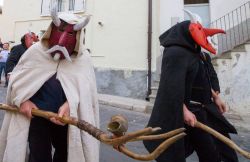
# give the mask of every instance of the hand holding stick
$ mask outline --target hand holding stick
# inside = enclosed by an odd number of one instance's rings
[[[110,135],[95,127],[89,123],[83,120],[77,120],[76,118],[63,116],[64,117],[59,117],[56,113],[44,111],[37,109],[32,109],[32,115],[41,117],[45,118],[49,120],[51,117],[55,118],[63,123],[73,125],[86,132],[101,142],[114,147],[118,148],[120,152],[134,159],[143,161],[147,161],[154,160],[172,144],[185,136],[185,133],[182,133],[186,130],[183,128],[177,129],[167,133],[156,135],[150,135],[160,130],[159,126],[156,128],[148,127],[134,132],[126,133],[127,123],[126,119],[120,116],[114,116],[115,120],[111,121],[108,126],[108,130],[114,134]],[[125,143],[129,142],[145,140],[156,140],[159,139],[165,139],[165,141],[160,144],[152,153],[144,155],[134,153],[129,150],[125,147]],[[15,112],[19,112],[18,108],[9,106],[5,104],[0,104],[0,109]]]

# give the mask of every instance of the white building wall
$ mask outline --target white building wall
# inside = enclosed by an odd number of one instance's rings
[[[183,21],[184,17],[183,8],[184,10],[184,0],[174,0],[176,1],[170,0],[160,0],[160,33],[162,33],[168,29],[179,20],[179,21]]]
[[[87,32],[87,37],[86,41],[87,45],[92,51],[96,67],[101,67],[122,69],[126,69],[147,70],[147,50],[148,16],[148,0],[138,0],[134,1],[120,0],[106,0],[104,1],[100,1],[93,3],[89,11],[94,15],[92,20],[91,25]],[[158,28],[156,24],[158,17],[155,13],[157,12],[157,3],[158,2],[154,1],[154,18],[153,16],[154,24],[154,29],[153,34],[158,35]],[[153,48],[154,56],[157,47],[154,39],[153,44]],[[99,23],[104,24],[100,25]],[[155,67],[155,63],[153,66]]]
[[[16,41],[20,40],[20,36],[15,34],[17,30],[20,30],[15,28],[15,24],[21,21],[25,21],[26,22],[41,19],[40,14],[41,7],[40,5],[41,1],[34,1],[20,0],[16,1],[12,0],[5,0],[4,2],[2,15],[0,18],[1,26],[0,31],[0,35],[4,41]],[[40,29],[36,29],[34,25],[30,22],[29,26],[31,30],[36,32],[40,31]],[[28,31],[28,28],[21,32],[24,33]]]
[[[148,0],[138,0],[134,1],[122,0],[108,0],[102,1],[86,0],[86,11],[93,15],[91,22],[87,27],[86,42],[87,47],[91,49],[95,66],[100,67],[122,69],[147,70],[147,56],[148,10]],[[37,33],[46,29],[50,21],[50,17],[40,17],[41,7],[41,1],[25,0],[5,0],[3,8],[3,14],[0,18],[1,25],[0,30],[0,36],[3,41],[14,41],[19,44],[20,37],[29,29]],[[153,1],[153,44],[153,62],[153,72],[155,69],[155,58],[158,51],[159,20],[158,11],[159,4],[157,1]],[[99,25],[99,22],[103,23],[103,26]]]
[[[148,0],[138,0],[134,1],[130,0],[86,0],[86,13],[93,15],[89,24],[86,29],[86,47],[92,51],[92,58],[95,68],[96,66],[97,82],[99,83],[100,91],[111,94],[144,98],[147,90],[147,74],[148,64],[147,51],[148,47],[147,43],[148,35]],[[21,36],[29,30],[38,33],[42,30],[46,30],[52,18],[45,16],[41,17],[41,0],[5,0],[3,8],[3,14],[0,18],[1,25],[0,28],[0,35],[3,41],[15,41],[15,44],[20,43]],[[159,33],[159,12],[160,2],[152,0],[153,6],[153,12],[152,51],[152,71],[156,72],[156,58],[159,53],[159,43],[158,39]]]

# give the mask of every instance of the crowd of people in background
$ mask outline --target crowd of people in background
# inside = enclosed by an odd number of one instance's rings
[[[8,42],[2,43],[1,38],[0,39],[0,84],[4,83],[4,87],[7,87],[10,74],[14,68],[25,51],[33,44],[38,41],[38,37],[35,33],[31,32],[28,32],[22,36],[20,41],[21,43],[14,46],[13,46],[10,51],[10,45]],[[3,83],[2,81],[2,75],[3,75],[5,79]]]
[[[2,84],[2,75],[4,75],[5,80],[4,84],[5,83],[4,87],[7,87],[8,83],[7,75],[6,70],[6,63],[10,53],[9,47],[9,43],[8,42],[2,43],[1,38],[0,37],[0,84]]]

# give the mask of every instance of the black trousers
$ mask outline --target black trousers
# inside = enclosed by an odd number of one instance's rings
[[[217,152],[216,144],[212,136],[209,134],[199,129],[188,126],[186,126],[187,132],[186,130],[187,135],[185,138],[185,151],[186,157],[187,157],[193,153],[195,150],[197,154],[199,159],[199,162],[220,162],[221,160],[219,154],[218,150]],[[197,120],[205,124],[207,124],[207,114],[205,110],[203,109],[198,110],[200,111],[196,111],[192,112],[196,115]]]
[[[36,117],[32,118],[29,130],[29,139],[28,137],[30,151],[29,162],[67,162],[67,134],[68,126],[60,126],[53,123],[45,119],[39,117]],[[52,159],[52,157],[52,145],[55,149],[55,150],[54,154]]]

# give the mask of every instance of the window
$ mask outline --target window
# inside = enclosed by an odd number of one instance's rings
[[[50,14],[50,0],[42,0],[41,9],[41,15],[44,16],[49,16]]]
[[[74,11],[75,12],[83,12],[85,8],[85,0],[75,0]]]
[[[64,7],[63,0],[57,0],[57,4],[58,12],[63,12],[64,11]]]
[[[50,11],[51,7],[55,4],[57,4],[58,12],[65,12],[69,11],[78,12],[84,12],[85,8],[85,0],[42,0],[41,9],[41,16],[50,16]]]
[[[196,4],[209,3],[209,0],[184,0],[184,4]]]
[[[75,1],[76,0],[69,0],[69,11],[74,11]]]

